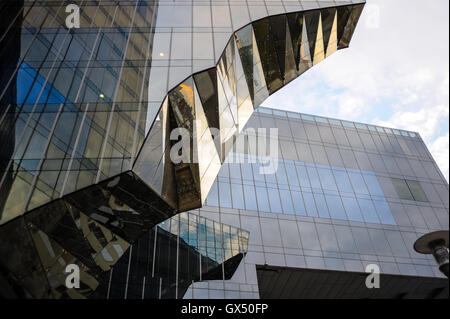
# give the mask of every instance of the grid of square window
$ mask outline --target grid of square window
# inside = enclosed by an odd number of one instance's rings
[[[206,205],[237,209],[305,216],[395,225],[395,221],[374,172],[296,161],[278,159],[278,168],[274,174],[264,174],[264,167],[259,159],[254,163],[250,163],[249,156],[243,155],[244,163],[224,163],[218,177],[207,198]]]

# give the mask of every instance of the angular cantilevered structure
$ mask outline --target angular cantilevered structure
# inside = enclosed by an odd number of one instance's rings
[[[1,139],[0,190],[0,238],[12,245],[0,245],[0,280],[4,289],[18,296],[41,298],[81,295],[61,292],[61,282],[54,280],[52,269],[61,259],[81,266],[90,283],[81,296],[91,296],[130,245],[160,223],[179,213],[201,207],[232,144],[233,139],[242,129],[255,109],[270,95],[334,52],[348,46],[365,1],[139,1],[105,1],[99,2],[71,1],[79,6],[80,28],[67,28],[67,3],[14,0],[1,3],[0,58],[2,71],[0,81],[0,135]],[[170,137],[175,128],[184,128],[189,134],[192,151],[187,162],[174,163],[169,154],[178,141]],[[245,245],[235,254],[222,256],[216,263],[224,265],[231,258],[245,252]]]

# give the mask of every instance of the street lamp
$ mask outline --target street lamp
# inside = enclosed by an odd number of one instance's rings
[[[432,254],[434,257],[439,267],[439,270],[443,273],[449,278],[449,250],[448,252],[449,244],[449,231],[436,231],[424,235],[415,241],[414,248],[416,252],[423,254]]]

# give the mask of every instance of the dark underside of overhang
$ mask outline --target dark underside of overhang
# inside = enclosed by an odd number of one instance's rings
[[[438,299],[449,298],[449,281],[445,279],[426,277],[391,275],[380,275],[380,288],[368,289],[365,284],[368,273],[309,269],[256,265],[260,296],[264,299],[381,299]]]

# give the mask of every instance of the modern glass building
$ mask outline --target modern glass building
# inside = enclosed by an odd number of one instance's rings
[[[336,51],[349,46],[365,1],[353,0],[317,1],[307,0],[157,0],[97,1],[5,0],[0,3],[0,296],[22,298],[172,298],[205,297],[335,297],[344,295],[330,292],[332,282],[354,282],[349,297],[363,297],[372,292],[359,287],[366,263],[378,263],[392,288],[373,296],[402,296],[439,297],[449,293],[430,259],[414,253],[411,244],[420,234],[437,229],[448,229],[448,185],[417,134],[292,113],[288,114],[257,107],[270,95]],[[269,175],[258,163],[268,159],[233,146],[236,137],[248,128],[277,128],[279,149],[270,156],[279,169]],[[176,128],[185,130],[192,152],[174,152],[185,160],[174,162],[172,151],[178,147],[180,134],[172,134]],[[72,263],[80,268],[81,288],[67,288],[65,268]],[[328,278],[312,294],[310,286]],[[233,156],[243,163],[228,163]]]
[[[229,163],[224,163],[203,208],[190,212],[195,215],[208,217],[250,231],[248,252],[231,280],[193,283],[184,298],[433,298],[448,297],[448,279],[440,272],[432,256],[421,255],[413,250],[414,242],[423,234],[439,230],[449,230],[449,191],[447,183],[418,133],[260,107],[249,121],[248,127],[267,128],[279,128],[278,171],[274,174],[261,174],[261,162],[245,154],[229,154]],[[381,273],[381,289],[367,289],[365,285],[366,267],[371,264],[379,266]],[[240,164],[235,157],[245,158]]]

